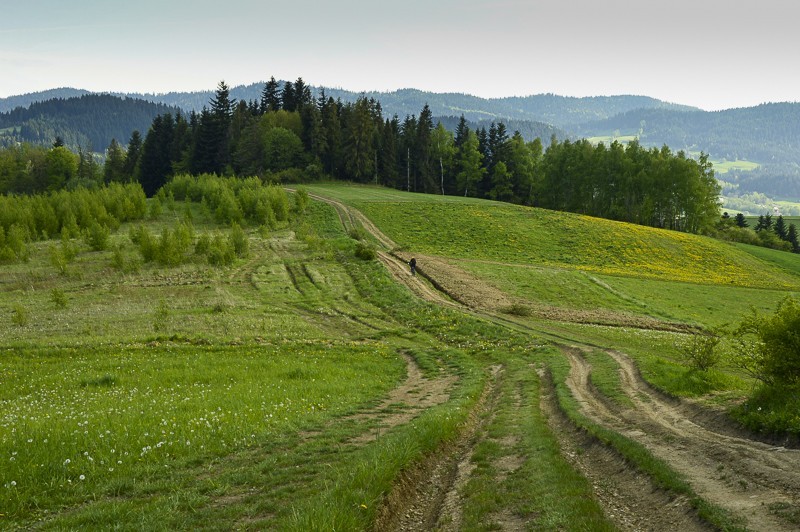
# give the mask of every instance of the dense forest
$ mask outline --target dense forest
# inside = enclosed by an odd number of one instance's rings
[[[178,113],[179,109],[138,99],[117,97],[105,94],[86,94],[81,96],[63,99],[57,98],[30,104],[28,108],[18,107],[0,115],[0,145],[10,146],[22,142],[49,145],[57,138],[74,151],[81,149],[88,152],[104,150],[113,138],[123,142],[135,130],[146,130],[156,115],[168,113]]]
[[[532,96],[486,99],[464,94],[438,94],[411,89],[383,92],[356,93],[351,91],[308,86],[312,99],[318,101],[322,93],[338,102],[353,104],[363,97],[380,103],[383,115],[403,117],[416,114],[427,104],[435,123],[440,122],[453,133],[462,115],[472,130],[489,129],[492,122],[503,122],[509,131],[519,131],[524,140],[548,139],[553,135],[562,140],[589,137],[635,136],[642,146],[659,148],[665,144],[696,156],[698,152],[708,153],[713,160],[745,159],[760,164],[756,170],[730,172],[724,179],[735,185],[737,194],[761,192],[780,199],[800,200],[800,146],[797,127],[800,104],[767,104],[755,107],[714,112],[708,112],[640,96],[624,96],[573,98],[546,94]],[[79,146],[101,152],[112,137],[123,142],[135,128],[144,133],[153,117],[165,112],[153,110],[147,120],[140,120],[123,132],[120,128],[107,132],[104,139],[75,128],[80,125],[94,129],[91,121],[78,118],[77,111],[66,113],[75,117],[71,120],[58,116],[42,115],[28,124],[25,131],[33,134],[26,138],[15,136],[21,133],[19,124],[0,126],[0,145],[25,140],[50,144],[58,135],[74,152]],[[171,115],[200,113],[214,95],[214,91],[199,91],[115,96],[146,100],[172,106]],[[65,88],[0,99],[0,111],[14,109],[48,99],[57,98],[79,104],[81,99],[72,99],[87,92]],[[231,101],[259,101],[264,83],[229,88]],[[121,108],[115,120],[123,123],[125,110]],[[277,81],[280,88],[287,82]]]
[[[510,133],[503,121],[472,129],[462,115],[452,133],[434,119],[427,105],[416,115],[384,117],[380,102],[363,96],[351,104],[321,93],[316,99],[302,79],[282,84],[273,79],[266,83],[258,100],[236,101],[223,81],[206,108],[188,115],[167,113],[156,116],[144,137],[134,131],[126,150],[114,140],[108,148],[106,162],[102,171],[81,153],[73,157],[60,145],[46,152],[23,146],[8,151],[0,160],[0,189],[4,192],[45,191],[94,182],[139,182],[147,196],[154,195],[174,174],[258,176],[269,182],[297,182],[325,178],[378,184],[416,192],[472,196],[569,211],[696,233],[717,221],[719,187],[705,156],[696,161],[681,152],[674,154],[667,148],[646,150],[637,143],[593,146],[586,141],[559,143],[554,135],[545,151],[540,138],[527,142],[518,131]],[[40,164],[29,163],[38,157]]]

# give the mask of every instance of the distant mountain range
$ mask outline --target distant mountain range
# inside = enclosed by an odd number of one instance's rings
[[[487,126],[492,122],[504,121],[510,133],[518,129],[526,139],[540,137],[546,144],[552,134],[560,138],[594,137],[603,141],[637,138],[642,145],[659,147],[665,144],[672,149],[707,153],[715,160],[749,160],[763,165],[758,171],[726,173],[725,180],[741,185],[743,191],[757,191],[780,197],[800,199],[800,103],[772,103],[754,107],[711,112],[641,96],[564,97],[551,94],[489,99],[458,93],[441,94],[409,89],[386,92],[356,92],[333,88],[311,87],[315,98],[321,94],[345,101],[354,101],[362,95],[380,101],[385,117],[418,115],[424,105],[428,104],[434,116],[452,130],[462,114],[473,127]],[[86,106],[88,91],[68,87],[0,99],[0,138],[15,128],[18,133],[26,119],[29,125],[37,123],[31,115],[16,109],[22,107],[38,113],[45,111],[36,103],[54,99],[69,101],[75,108],[74,117],[85,111],[85,118],[65,122],[63,114],[58,116],[63,138],[90,141],[96,152],[105,149],[112,135],[124,144],[134,128],[146,133],[153,116],[164,112],[197,111],[208,105],[214,94],[214,90],[157,94],[113,94],[120,102],[115,111],[94,113]],[[259,101],[264,82],[230,88],[232,98],[248,101]],[[117,125],[114,131],[98,125],[98,121],[108,121],[111,115]],[[39,133],[42,141],[57,128]],[[110,110],[110,100],[104,99],[102,107]],[[91,135],[85,128],[95,129]]]

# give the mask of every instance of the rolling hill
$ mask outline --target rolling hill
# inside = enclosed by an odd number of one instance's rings
[[[635,522],[639,528],[793,530],[800,477],[800,451],[785,443],[766,445],[721,414],[751,393],[754,380],[728,364],[702,372],[688,366],[680,348],[699,330],[735,320],[752,306],[765,311],[796,291],[800,256],[784,261],[705,238],[476,199],[416,194],[366,186],[320,185],[288,193],[253,180],[243,195],[240,181],[209,177],[202,201],[185,201],[179,187],[172,188],[181,211],[145,209],[108,236],[107,249],[93,249],[80,237],[32,242],[28,262],[0,265],[0,352],[3,356],[0,425],[0,503],[7,528],[262,529],[425,530],[454,523],[462,530],[498,528],[500,522],[515,528],[616,530]],[[261,225],[249,216],[241,228],[247,248],[226,266],[216,265],[198,249],[223,245],[235,230],[217,218],[208,203],[224,189],[240,201],[263,189],[288,206],[280,220]],[[178,249],[180,263],[143,259],[154,243],[159,250]],[[75,252],[59,271],[52,257],[71,245]],[[92,195],[92,191],[63,192],[63,204]],[[403,259],[417,256],[420,275],[411,276]],[[779,412],[800,431],[795,408]],[[752,493],[763,493],[786,504],[765,504]],[[358,248],[374,249],[372,258],[357,257]],[[468,298],[473,287],[492,297]],[[183,247],[175,248],[179,231],[187,236]]]
[[[66,145],[74,149],[91,147],[92,151],[103,152],[113,139],[125,145],[134,130],[146,133],[155,117],[160,114],[180,112],[176,108],[139,99],[100,94],[83,94],[83,95],[32,102],[28,107],[17,107],[10,111],[0,114],[0,145],[15,142],[26,142],[49,145],[58,137],[62,138]]]

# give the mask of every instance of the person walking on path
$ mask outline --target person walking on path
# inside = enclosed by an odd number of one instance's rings
[[[409,262],[411,274],[413,276],[415,276],[416,270],[416,259],[412,257]]]

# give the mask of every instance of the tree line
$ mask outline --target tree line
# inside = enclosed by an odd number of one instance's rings
[[[452,132],[435,120],[427,104],[417,115],[384,117],[380,102],[367,96],[348,103],[321,93],[315,98],[302,78],[281,84],[271,78],[264,86],[259,100],[235,101],[225,83],[221,81],[208,107],[185,116],[181,113],[166,113],[156,116],[145,136],[134,130],[126,147],[113,139],[107,150],[105,164],[101,169],[79,154],[71,158],[60,150],[61,164],[30,168],[23,152],[35,148],[16,147],[17,154],[4,162],[0,156],[0,186],[3,193],[54,190],[66,184],[97,182],[138,182],[149,197],[155,194],[174,174],[258,176],[268,182],[309,181],[324,178],[378,184],[414,192],[472,196],[573,212],[696,233],[718,220],[718,185],[705,155],[698,162],[681,152],[674,154],[667,148],[646,150],[634,142],[625,147],[617,143],[595,146],[586,141],[557,141],[554,135],[546,149],[539,137],[527,143],[518,131],[510,133],[503,121],[472,129],[462,115]],[[44,159],[59,146],[37,156]]]

